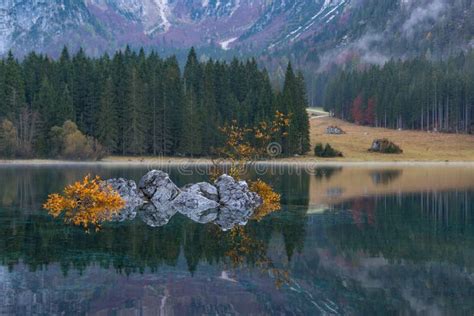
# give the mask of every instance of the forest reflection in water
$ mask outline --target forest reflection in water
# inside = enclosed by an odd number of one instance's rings
[[[215,302],[210,298],[218,293],[233,293],[232,306],[249,299],[251,311],[264,313],[283,312],[290,307],[302,313],[319,312],[353,313],[396,312],[474,312],[474,263],[474,175],[471,169],[459,168],[426,169],[422,168],[362,168],[334,167],[304,172],[288,170],[284,174],[264,177],[282,196],[282,211],[271,214],[260,222],[252,221],[245,226],[244,235],[233,236],[231,232],[223,232],[212,224],[198,224],[179,214],[163,227],[153,228],[138,220],[105,225],[100,233],[85,234],[80,228],[68,226],[51,218],[41,208],[41,204],[49,193],[57,191],[88,173],[98,174],[105,178],[121,176],[137,180],[147,171],[139,168],[82,167],[69,168],[33,167],[0,168],[0,269],[0,278],[5,281],[0,289],[0,297],[11,298],[0,303],[6,311],[25,312],[47,307],[18,301],[19,296],[48,289],[49,293],[65,287],[64,280],[73,280],[77,287],[84,283],[84,288],[74,290],[77,301],[70,312],[90,312],[90,306],[97,304],[97,312],[108,308],[86,293],[86,288],[107,288],[108,295],[118,295],[112,285],[121,282],[140,288],[158,278],[174,296],[174,312],[185,295],[193,295],[204,287],[208,293],[202,296],[199,303],[210,308],[224,308],[230,301]],[[208,179],[201,175],[181,175],[175,170],[169,169],[171,177],[179,185]],[[134,297],[131,303],[129,295],[122,293],[124,304],[144,304],[144,296]],[[46,302],[55,306],[64,306],[64,297],[58,293]],[[214,280],[215,288],[206,288],[208,278],[227,281],[225,286]],[[279,290],[267,287],[280,279],[284,282]],[[51,284],[39,282],[45,275],[53,280]],[[180,280],[185,283],[188,290],[178,287]],[[332,194],[338,186],[340,194]],[[102,277],[91,278],[106,272]],[[412,183],[421,176],[419,183]]]

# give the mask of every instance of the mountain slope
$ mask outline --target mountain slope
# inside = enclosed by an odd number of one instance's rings
[[[326,70],[333,64],[383,63],[391,58],[407,58],[422,54],[439,58],[474,47],[474,0],[233,0],[33,0],[4,0],[0,5],[0,54],[4,54],[11,48],[19,57],[32,50],[41,51],[57,56],[63,45],[68,45],[73,50],[83,46],[88,54],[97,55],[105,51],[112,52],[129,44],[134,47],[145,46],[165,53],[195,46],[207,55],[218,57],[228,56],[236,54],[261,56],[261,61],[278,76],[282,71],[282,66],[291,59],[302,69],[309,71]]]
[[[38,0],[34,1],[8,0],[0,4],[0,53],[5,53],[9,48],[23,54],[33,49],[57,54],[59,43],[75,47],[81,45],[91,53],[104,50],[114,50],[127,44],[179,48],[187,47],[191,45],[200,46],[219,47],[224,50],[232,48],[252,50],[262,50],[282,45],[287,41],[293,42],[307,33],[311,33],[314,27],[335,18],[350,1],[346,0],[277,0],[273,1],[257,0],[205,0],[201,1],[181,0],[172,1],[166,0],[86,0],[82,1],[62,0]]]

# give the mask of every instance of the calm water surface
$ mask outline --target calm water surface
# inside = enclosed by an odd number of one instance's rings
[[[268,216],[259,222],[250,222],[236,235],[231,232],[223,232],[214,224],[198,224],[177,213],[165,227],[150,228],[138,218],[132,221],[107,224],[101,232],[87,234],[81,228],[68,226],[58,219],[51,218],[41,207],[48,194],[59,191],[66,185],[89,173],[98,174],[105,178],[120,176],[138,180],[148,169],[94,166],[40,167],[2,166],[0,170],[0,314],[28,315],[33,314],[169,315],[234,314],[293,314],[302,315],[333,314],[353,314],[357,315],[415,313],[474,314],[474,169],[446,167],[429,168],[417,167],[391,168],[329,167],[304,170],[291,168],[280,169],[272,176],[262,176],[282,194],[283,209]],[[175,169],[169,169],[172,179],[180,185],[208,178],[204,175],[182,175]]]

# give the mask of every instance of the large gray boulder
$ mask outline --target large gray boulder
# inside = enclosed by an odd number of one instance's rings
[[[137,209],[145,203],[143,196],[137,187],[136,182],[132,180],[128,180],[121,178],[116,179],[110,179],[103,182],[104,185],[110,187],[119,194],[121,198],[125,201],[125,207],[120,210],[113,218],[114,221],[118,221],[131,220],[135,218],[137,211]]]
[[[207,223],[212,221],[217,218],[217,209],[220,205],[215,201],[211,200],[205,197],[198,193],[185,191],[180,194],[172,203],[173,208],[180,213],[188,217],[194,221],[201,223]]]
[[[146,224],[152,227],[158,227],[166,225],[172,217],[176,214],[176,210],[168,204],[167,205],[157,206],[153,203],[145,203],[139,210],[140,217]]]
[[[181,192],[179,188],[171,181],[168,174],[162,171],[158,170],[152,170],[142,177],[139,183],[139,188],[146,198],[150,200],[155,206],[159,207],[162,205],[167,205],[178,196]]]
[[[224,174],[218,178],[215,182],[219,195],[219,202],[221,206],[226,207],[230,209],[243,211],[256,208],[260,206],[263,202],[260,196],[254,192],[251,192],[248,187],[248,184],[244,181],[237,181],[232,177],[228,175]]]
[[[183,191],[198,194],[205,197],[206,198],[217,202],[219,201],[219,197],[218,192],[216,187],[209,183],[205,182],[201,182],[199,183],[193,184],[189,184],[183,187],[182,190]]]

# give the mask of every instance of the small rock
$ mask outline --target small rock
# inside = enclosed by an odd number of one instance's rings
[[[326,130],[326,134],[333,135],[338,135],[345,134],[345,132],[340,128],[336,126],[328,126]]]

